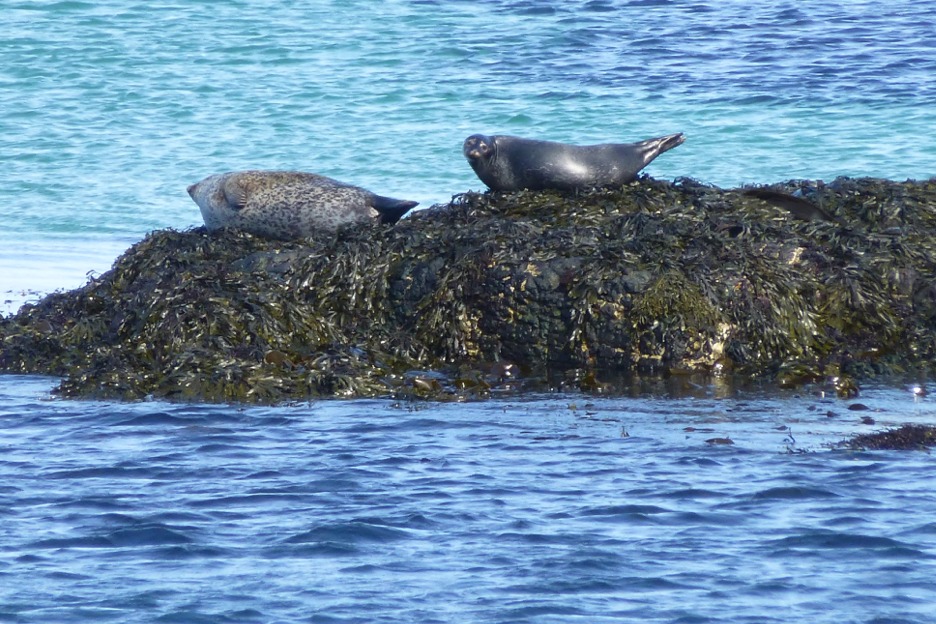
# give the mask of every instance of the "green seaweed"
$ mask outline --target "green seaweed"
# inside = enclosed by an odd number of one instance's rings
[[[626,376],[736,375],[774,380],[784,387],[829,379],[841,397],[855,394],[859,380],[874,374],[933,369],[936,355],[936,182],[838,178],[832,182],[792,181],[770,186],[774,191],[801,196],[834,218],[806,221],[738,189],[724,190],[685,178],[672,183],[644,177],[621,188],[573,192],[466,193],[391,225],[362,224],[296,241],[273,241],[238,232],[156,230],[122,254],[111,269],[75,291],[53,294],[0,320],[0,371],[45,373],[63,377],[58,391],[62,396],[274,403],[320,397],[389,396],[454,400],[486,398],[504,390],[571,388],[593,392],[630,391]]]

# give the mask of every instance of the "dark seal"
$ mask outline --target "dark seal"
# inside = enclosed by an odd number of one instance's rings
[[[682,132],[666,136],[628,144],[605,144],[581,146],[502,135],[489,136],[478,134],[469,136],[464,143],[463,152],[478,177],[492,190],[501,191],[556,189],[567,190],[583,188],[620,186],[635,179],[639,171],[661,154],[683,143],[685,139]]]

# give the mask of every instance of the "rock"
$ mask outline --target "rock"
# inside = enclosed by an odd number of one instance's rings
[[[151,396],[182,400],[275,402],[321,396],[412,396],[459,399],[489,396],[503,381],[490,371],[492,362],[506,362],[524,372],[524,381],[510,380],[511,389],[566,387],[567,371],[580,370],[573,378],[593,380],[583,390],[614,391],[608,379],[718,373],[802,383],[842,374],[855,378],[936,364],[936,181],[909,182],[841,178],[826,186],[794,181],[771,187],[787,193],[801,191],[836,220],[796,220],[788,212],[733,189],[725,190],[682,179],[673,184],[644,177],[622,188],[577,192],[464,193],[450,203],[414,213],[392,227],[366,223],[296,241],[273,241],[238,232],[156,231],[126,251],[108,272],[71,292],[53,294],[0,320],[0,370],[61,375],[61,395],[137,399]],[[431,384],[406,374],[413,370],[436,372]]]

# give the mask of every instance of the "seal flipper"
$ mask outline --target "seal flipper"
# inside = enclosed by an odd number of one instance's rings
[[[387,224],[393,224],[400,220],[405,213],[418,204],[416,201],[402,200],[375,195],[371,206],[379,213],[381,222]]]
[[[682,132],[669,135],[661,138],[660,153],[662,153],[678,146],[685,142],[685,136]]]
[[[236,176],[230,176],[222,182],[221,189],[224,198],[230,207],[241,211],[246,205],[245,190],[238,181]]]
[[[682,132],[647,140],[638,143],[645,152],[648,158],[647,163],[661,154],[682,144],[685,140],[685,136]]]
[[[805,199],[787,193],[761,188],[752,188],[744,190],[743,195],[757,198],[772,205],[786,210],[795,218],[806,221],[817,220],[823,220],[831,222],[839,222],[837,219],[817,205]]]

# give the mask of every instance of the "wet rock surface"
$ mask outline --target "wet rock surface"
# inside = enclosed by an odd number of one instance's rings
[[[65,396],[140,399],[148,396],[184,400],[274,402],[323,396],[421,396],[437,398],[484,398],[495,388],[552,388],[556,378],[584,390],[614,390],[603,379],[693,373],[771,379],[784,386],[830,378],[846,390],[864,376],[932,368],[936,357],[936,181],[904,182],[841,178],[829,183],[791,181],[768,188],[811,202],[832,218],[807,219],[744,189],[720,189],[685,179],[672,183],[643,178],[620,189],[572,193],[458,194],[451,203],[420,211],[393,226],[365,224],[292,242],[273,241],[238,232],[155,231],[118,258],[111,270],[74,291],[53,294],[0,320],[0,369],[62,376],[58,392]]]

